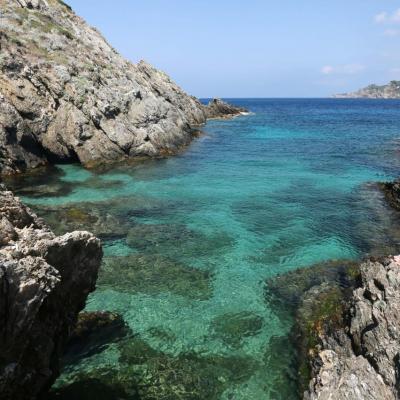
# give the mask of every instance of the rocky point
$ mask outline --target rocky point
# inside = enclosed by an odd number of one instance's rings
[[[243,110],[220,101],[212,102],[206,107],[196,98],[187,94],[165,74],[144,61],[135,64],[126,60],[112,48],[97,30],[89,26],[61,0],[0,0],[1,14],[0,49],[0,174],[9,174],[53,162],[78,161],[87,166],[139,156],[159,156],[174,153],[192,140],[199,125],[204,123],[208,117],[225,117],[240,114]]]

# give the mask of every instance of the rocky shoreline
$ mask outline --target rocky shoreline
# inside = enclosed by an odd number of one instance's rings
[[[181,147],[186,145],[195,137],[198,126],[206,122],[207,118],[224,118],[239,115],[245,110],[215,99],[205,106],[196,98],[187,94],[165,74],[144,61],[134,64],[126,60],[113,49],[96,29],[89,26],[60,0],[2,0],[2,29],[0,35],[1,58],[0,63],[0,174],[11,174],[55,162],[79,162],[88,167],[101,163],[121,161],[140,156],[153,157],[176,153]]]
[[[291,308],[295,322],[292,331],[292,340],[296,343],[299,396],[307,400],[378,399],[397,399],[399,386],[398,365],[400,354],[400,255],[367,259],[360,263],[352,261],[334,261],[293,271],[274,278],[266,284],[267,299],[275,304],[277,311],[280,307]],[[399,198],[398,181],[385,183],[380,185],[390,206],[398,210]]]
[[[77,231],[60,236],[55,236],[42,220],[1,185],[0,190],[0,317],[0,397],[5,400],[34,399],[51,385],[59,374],[59,362],[70,334],[73,329],[79,312],[83,309],[88,294],[94,290],[102,255],[101,242],[88,232]]]
[[[0,102],[0,175],[13,174],[56,162],[79,162],[89,168],[99,163],[123,161],[138,157],[155,157],[175,153],[193,139],[199,126],[209,119],[235,117],[248,111],[214,98],[207,106],[184,92],[165,74],[143,61],[133,64],[122,58],[105,40],[96,29],[90,27],[60,0],[2,0]],[[125,336],[127,329],[120,316],[111,313],[83,314],[78,318],[88,295],[94,289],[102,256],[100,241],[90,233],[77,231],[57,236],[28,208],[1,184],[0,189],[0,390],[3,399],[34,399],[49,388],[59,373],[59,361],[72,334],[70,345],[75,349],[90,342],[89,350],[101,347],[113,334]],[[398,399],[400,346],[400,256],[366,260],[360,264],[349,261],[338,261],[291,272],[267,282],[267,297],[279,307],[291,307],[296,322],[292,335],[298,346],[299,386],[305,399]],[[71,209],[55,210],[46,211],[69,229],[70,218],[64,217],[67,212],[101,238],[119,234],[108,229],[111,217],[96,209],[86,213]],[[400,182],[381,184],[387,200],[396,209],[400,210]],[[205,298],[209,295],[206,276],[199,273],[200,285],[193,284],[192,295]],[[185,363],[192,374],[192,365],[203,365],[194,355],[186,355]],[[143,233],[132,230],[129,238],[137,244]],[[118,270],[109,261],[110,281]],[[155,264],[153,273],[157,273],[157,265],[149,255],[149,260],[134,260]],[[105,331],[105,337],[93,337],[93,331]],[[177,278],[186,270],[174,265]],[[157,354],[161,364],[174,362]],[[190,246],[201,240],[195,236],[188,241]],[[149,225],[147,236],[157,235]],[[114,224],[121,232],[126,228],[122,225]],[[182,237],[188,238],[189,233],[183,230]],[[138,279],[133,270],[131,280]],[[77,319],[79,325],[72,335]],[[232,373],[224,363],[223,369]]]
[[[106,41],[97,30],[89,26],[60,0],[2,0],[1,5],[2,28],[0,34],[0,175],[11,175],[58,162],[79,162],[87,167],[145,157],[155,157],[173,154],[186,145],[197,135],[198,127],[210,118],[230,118],[248,111],[216,99],[205,105],[179,88],[167,75],[143,61],[133,64],[120,56]],[[125,335],[127,329],[122,318],[111,313],[78,314],[84,307],[88,294],[94,290],[102,255],[101,242],[90,233],[77,231],[56,236],[42,220],[1,184],[0,189],[0,355],[0,393],[3,400],[34,399],[46,392],[59,375],[60,361],[68,344],[67,352],[92,351],[117,334]],[[101,237],[116,233],[103,230],[101,217],[97,216],[98,222],[91,226]],[[87,219],[80,225],[87,226]]]
[[[374,99],[400,99],[400,81],[394,80],[385,85],[380,85],[372,84],[366,87],[361,89],[354,92],[344,93],[334,95],[333,98],[346,99],[355,99],[359,98]]]

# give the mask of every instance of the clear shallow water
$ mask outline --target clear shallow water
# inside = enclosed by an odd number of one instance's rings
[[[117,166],[103,173],[87,171],[76,165],[67,165],[10,182],[11,186],[57,230],[67,230],[66,222],[93,230],[93,220],[84,213],[93,212],[102,219],[103,226],[96,225],[104,244],[105,262],[99,278],[98,289],[89,297],[87,310],[112,310],[122,314],[133,333],[132,337],[105,347],[102,351],[68,365],[57,385],[61,387],[93,377],[112,385],[117,383],[127,390],[114,398],[136,398],[127,388],[133,381],[144,382],[141,399],[296,399],[295,367],[292,354],[293,346],[287,339],[292,323],[288,306],[287,316],[276,312],[265,296],[265,280],[294,269],[333,259],[357,259],[368,253],[396,251],[398,242],[391,214],[372,182],[392,179],[398,175],[399,160],[397,151],[400,138],[400,101],[348,100],[232,100],[255,113],[227,121],[210,121],[204,128],[204,134],[178,156],[129,166]],[[149,356],[143,363],[128,352],[139,342]],[[167,369],[158,364],[168,365],[173,374],[163,375]],[[151,375],[164,376],[162,382]]]

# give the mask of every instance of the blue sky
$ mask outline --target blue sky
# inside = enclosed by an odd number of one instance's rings
[[[335,93],[357,89],[371,83],[383,84],[392,79],[400,79],[400,0],[246,0],[149,0],[143,1],[121,0],[106,1],[92,0],[66,0],[76,12],[101,31],[112,45],[133,63],[143,58],[166,72],[189,93],[201,97],[322,97]]]

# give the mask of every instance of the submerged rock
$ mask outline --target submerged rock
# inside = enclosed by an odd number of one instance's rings
[[[215,336],[220,338],[227,344],[235,348],[239,347],[244,339],[259,334],[263,326],[263,318],[252,312],[247,312],[243,311],[243,312],[224,314],[215,318],[211,324],[211,328]]]
[[[270,339],[265,351],[263,360],[265,365],[265,369],[267,372],[279,370],[281,374],[268,374],[274,378],[269,380],[268,392],[271,399],[278,400],[289,400],[298,398],[298,380],[297,357],[291,338],[284,336],[272,336]]]
[[[190,267],[162,256],[146,254],[133,254],[123,257],[111,257],[104,260],[99,277],[99,284],[114,288],[119,291],[138,292],[152,294],[165,292],[169,292],[193,299],[205,300],[211,297],[212,293],[212,274],[209,272]]]
[[[219,400],[223,392],[233,383],[241,384],[249,379],[256,367],[256,363],[249,358],[238,356],[227,356],[210,354],[206,355],[200,355],[193,353],[183,353],[177,356],[169,355],[154,349],[139,337],[135,336],[119,343],[120,356],[118,368],[108,367],[102,367],[79,373],[73,373],[70,377],[70,383],[54,389],[50,394],[49,399],[86,399],[93,395],[99,394],[99,398],[104,398],[101,393],[103,390],[110,395],[109,399],[168,400],[176,399],[197,400]]]
[[[303,299],[304,293],[313,287],[326,283],[342,288],[351,288],[360,280],[359,263],[349,260],[334,260],[317,264],[306,268],[302,268],[280,275],[270,278],[266,283],[266,299],[276,307],[283,307],[286,311],[288,310],[295,314]]]
[[[214,116],[238,114],[237,110],[218,101],[209,107],[202,105],[198,99],[188,95],[165,74],[144,61],[134,64],[126,60],[111,47],[97,30],[89,26],[63,2],[58,0],[2,0],[2,28],[0,36],[1,57],[0,62],[0,174],[9,174],[57,161],[78,161],[87,166],[94,166],[109,161],[117,161],[139,156],[160,156],[173,153],[189,143],[196,134],[196,126],[205,122],[208,115]]]
[[[129,229],[129,224],[121,220],[111,213],[107,208],[95,203],[77,203],[66,206],[54,206],[34,205],[36,213],[43,218],[56,234],[61,234],[73,230],[79,230],[83,229],[88,230],[101,239],[116,239],[125,237]]]
[[[3,229],[1,237],[0,256],[0,386],[1,398],[5,400],[33,399],[44,390],[48,388],[59,374],[59,361],[70,332],[74,325],[78,312],[84,307],[87,296],[94,288],[102,255],[100,241],[88,232],[73,232],[57,238],[36,215],[1,185],[0,190],[0,218]]]
[[[64,364],[69,364],[75,362],[84,357],[88,357],[103,350],[107,346],[111,343],[121,339],[129,334],[130,330],[121,315],[108,311],[96,311],[94,312],[81,312],[78,316],[76,325],[70,336],[63,359]]]
[[[183,224],[137,224],[129,230],[126,241],[128,245],[144,253],[157,254],[175,259],[182,259],[186,257],[191,257],[195,258],[204,257],[208,257],[233,245],[233,241],[226,233],[220,233],[209,235],[189,229]],[[179,247],[171,246],[171,243],[179,243]]]
[[[395,180],[397,181],[383,183],[382,182],[381,187],[389,204],[394,208],[397,210],[400,210],[400,180]]]

